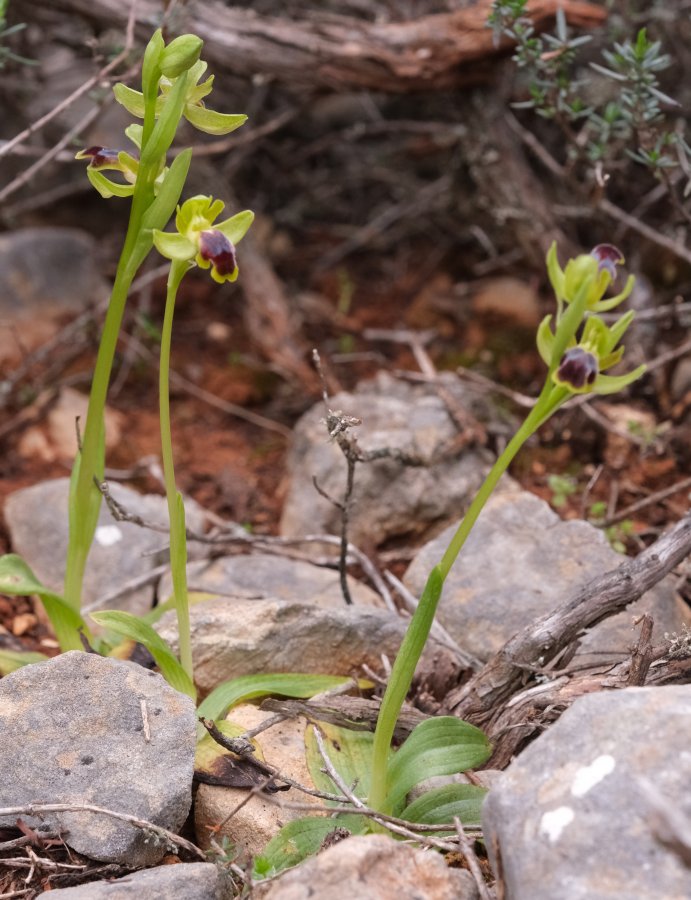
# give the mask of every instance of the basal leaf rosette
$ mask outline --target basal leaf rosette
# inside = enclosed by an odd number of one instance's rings
[[[165,258],[182,262],[188,261],[204,269],[211,269],[211,276],[217,283],[234,282],[239,274],[236,256],[235,245],[243,238],[253,221],[255,215],[248,209],[218,223],[214,222],[225,208],[224,202],[200,195],[189,199],[179,207],[176,216],[176,232],[153,231],[154,245]]]

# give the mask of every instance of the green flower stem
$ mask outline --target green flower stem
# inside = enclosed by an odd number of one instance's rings
[[[490,471],[475,497],[440,562],[432,569],[395,661],[382,702],[373,744],[371,790],[368,805],[375,810],[386,812],[388,763],[391,743],[396,723],[432,625],[445,579],[486,503],[501,477],[525,442],[558,408],[570,395],[566,388],[554,387],[548,379],[534,407]]]
[[[134,192],[127,231],[115,278],[96,361],[82,440],[78,477],[72,498],[73,514],[68,546],[64,587],[64,599],[75,609],[80,610],[84,573],[95,527],[88,513],[91,503],[100,506],[101,498],[93,479],[103,480],[100,446],[107,392],[123,316],[130,287],[151,246],[151,239],[148,239],[148,248],[143,248],[142,221],[145,213],[154,199],[154,184],[159,168],[159,159],[151,163],[141,165]],[[144,141],[151,134],[155,123],[155,92],[146,106],[143,128]]]
[[[182,279],[190,266],[189,261],[172,261],[169,274],[160,349],[159,392],[160,425],[163,469],[170,524],[170,553],[174,598],[178,624],[180,656],[181,663],[186,673],[193,679],[193,670],[186,572],[187,555],[186,546],[185,512],[181,496],[176,488],[170,415],[169,386],[171,341],[174,310],[177,292]]]

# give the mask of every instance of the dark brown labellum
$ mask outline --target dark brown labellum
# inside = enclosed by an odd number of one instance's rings
[[[574,347],[567,351],[563,356],[557,372],[557,380],[579,391],[588,385],[592,385],[597,377],[599,370],[597,357],[592,353],[580,347]]]
[[[235,248],[229,239],[218,230],[212,229],[200,232],[200,254],[203,259],[212,263],[219,275],[232,275],[236,268]]]

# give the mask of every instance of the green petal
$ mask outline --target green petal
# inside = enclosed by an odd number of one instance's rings
[[[87,167],[86,172],[91,183],[104,199],[108,199],[114,196],[124,198],[132,196],[134,189],[134,185],[130,184],[119,184],[108,179],[99,171]]]
[[[172,260],[184,261],[193,259],[197,251],[196,247],[185,237],[178,233],[172,233],[155,230],[153,232],[153,239],[156,249],[165,257]]]
[[[254,213],[249,210],[245,210],[220,223],[214,225],[213,228],[219,231],[234,244],[237,244],[246,234],[254,219]]]
[[[188,91],[187,99],[190,106],[201,105],[201,101],[212,92],[214,79],[214,75],[210,77],[200,84],[193,87]]]
[[[647,368],[645,365],[641,365],[631,372],[620,376],[611,376],[600,374],[597,377],[592,387],[592,392],[603,395],[612,394],[618,392],[632,383],[643,375]]]
[[[222,135],[230,133],[242,125],[247,119],[247,115],[236,115],[219,113],[201,106],[187,105],[184,111],[184,116],[194,127],[203,132],[214,135]]]
[[[113,91],[116,101],[124,107],[130,114],[140,118],[144,117],[145,104],[143,94],[132,89],[121,83],[116,83],[113,87]]]
[[[540,324],[537,334],[537,346],[540,356],[548,367],[551,365],[552,357],[552,352],[554,344],[554,335],[551,329],[550,324],[552,317],[551,315],[547,315]]]

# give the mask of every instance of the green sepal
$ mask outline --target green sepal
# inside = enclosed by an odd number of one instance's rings
[[[172,687],[196,700],[196,690],[192,681],[165,640],[149,625],[136,616],[120,610],[110,610],[90,613],[93,620],[111,631],[140,643],[149,650],[162,674]]]
[[[631,384],[639,378],[645,373],[647,366],[644,364],[632,371],[623,375],[617,376],[612,376],[600,374],[597,377],[589,392],[605,395],[616,393]]]
[[[251,226],[254,219],[254,213],[249,210],[245,210],[220,223],[212,225],[215,230],[219,231],[234,244],[237,244],[245,235]]]
[[[564,293],[565,275],[558,262],[557,249],[556,241],[553,241],[548,251],[546,259],[548,275],[549,279],[559,303],[563,302],[564,298]]]
[[[635,275],[630,275],[623,290],[613,298],[604,299],[592,304],[591,309],[597,312],[605,312],[611,310],[617,306],[630,295],[635,283]]]
[[[546,315],[543,319],[539,326],[536,339],[538,352],[545,364],[549,367],[552,361],[552,354],[554,343],[554,335],[551,328],[552,315]]]
[[[116,83],[113,87],[114,99],[127,110],[133,116],[144,119],[145,107],[144,95],[122,83]],[[142,146],[139,141],[138,146]]]
[[[605,348],[608,353],[617,345],[632,322],[635,316],[634,310],[630,310],[619,318],[608,330],[608,342]]]
[[[235,130],[247,121],[247,115],[241,114],[236,115],[219,113],[202,106],[188,104],[184,111],[185,118],[198,130],[211,135],[225,135]]]
[[[153,230],[153,239],[154,245],[160,254],[169,259],[178,261],[193,260],[197,251],[195,245],[184,236],[176,232],[172,233],[158,230]]]
[[[104,199],[108,199],[114,196],[121,198],[131,197],[134,192],[134,184],[121,184],[110,180],[100,171],[87,167],[86,170],[87,177],[93,186]]]

